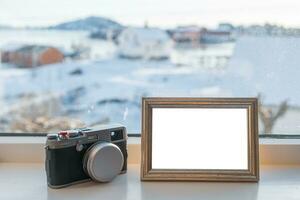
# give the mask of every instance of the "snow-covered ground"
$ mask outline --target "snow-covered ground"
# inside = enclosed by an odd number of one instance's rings
[[[288,99],[290,104],[300,106],[300,92],[299,88],[300,82],[300,58],[299,54],[300,50],[300,38],[286,37],[245,37],[238,40],[236,44],[232,58],[230,60],[228,67],[228,74],[232,75],[236,83],[236,90],[242,95],[252,95],[259,92],[263,94],[267,104],[277,104],[283,100]]]
[[[108,118],[112,121],[123,122],[128,125],[128,129],[132,132],[139,132],[140,128],[140,100],[142,96],[216,96],[222,93],[218,86],[211,86],[211,81],[207,71],[198,68],[186,67],[177,67],[169,61],[163,61],[126,60],[116,58],[98,61],[89,61],[73,62],[51,65],[32,70],[22,69],[2,69],[0,76],[2,81],[1,86],[2,100],[2,108],[10,109],[14,104],[19,105],[19,97],[28,94],[48,95],[51,94],[60,96],[65,109],[64,113],[81,119],[88,124],[96,122]],[[75,70],[80,70],[82,74],[76,75],[70,75]],[[216,72],[212,72],[212,76],[218,76]]]
[[[121,59],[116,56],[116,47],[112,43],[95,40],[90,46],[99,45],[93,51],[103,56],[95,56],[88,60],[72,61],[40,67],[33,69],[20,69],[4,65],[0,66],[0,105],[2,118],[13,107],[20,105],[20,97],[29,94],[33,94],[38,98],[47,97],[51,94],[57,96],[63,106],[61,112],[56,114],[80,119],[88,125],[101,121],[120,122],[127,125],[129,132],[134,133],[140,133],[140,101],[142,96],[179,96],[210,97],[214,96],[231,97],[257,96],[258,92],[264,96],[264,103],[278,105],[282,100],[289,99],[289,103],[295,106],[300,106],[299,73],[300,56],[298,56],[300,45],[300,39],[278,38],[240,38],[235,45],[229,44],[208,47],[201,49],[186,50],[182,49],[174,49],[170,60],[164,61],[133,60]],[[289,123],[278,122],[280,126],[276,126],[274,132],[300,132],[299,120],[300,112],[298,108],[289,111],[282,120],[289,121]],[[233,55],[228,64],[221,67],[207,67],[200,65],[206,62],[198,62],[199,57],[206,56],[229,56],[234,48]],[[81,42],[90,40],[83,34]],[[66,49],[72,42],[70,38],[69,43],[64,45]],[[0,31],[0,45],[3,38]],[[66,35],[71,34],[66,31]]]

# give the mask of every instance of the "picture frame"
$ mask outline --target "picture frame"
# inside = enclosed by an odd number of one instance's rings
[[[150,97],[142,99],[142,124],[141,147],[141,168],[140,175],[142,181],[218,181],[241,182],[257,182],[259,179],[259,154],[258,131],[258,107],[257,98],[170,98]],[[192,138],[196,135],[201,145]],[[186,127],[194,128],[187,132],[185,131]],[[203,119],[198,124],[197,119]],[[196,131],[203,129],[201,133]],[[220,136],[221,141],[217,140]],[[189,138],[185,138],[188,134]],[[192,118],[192,115],[197,116]],[[181,132],[177,133],[179,129]]]

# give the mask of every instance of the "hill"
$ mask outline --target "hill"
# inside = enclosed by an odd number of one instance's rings
[[[107,18],[101,17],[92,16],[86,18],[75,20],[58,24],[54,26],[48,27],[51,29],[70,30],[82,30],[93,31],[103,29],[121,29],[123,26],[117,22],[114,21]]]

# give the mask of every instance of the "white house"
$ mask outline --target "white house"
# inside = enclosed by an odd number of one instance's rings
[[[122,31],[118,38],[119,48],[119,55],[120,57],[136,59],[169,59],[170,53],[173,43],[171,39],[167,33],[163,30],[156,28],[135,28],[131,27]]]

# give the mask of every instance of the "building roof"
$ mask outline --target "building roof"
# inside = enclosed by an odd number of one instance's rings
[[[2,46],[0,49],[1,51],[20,52],[24,53],[25,52],[32,52],[37,53],[42,52],[49,48],[53,48],[51,46],[41,45],[33,45],[17,44],[9,44]]]
[[[24,46],[16,50],[18,52],[36,52],[34,53],[42,52],[51,47],[47,46],[41,45],[24,45]]]

